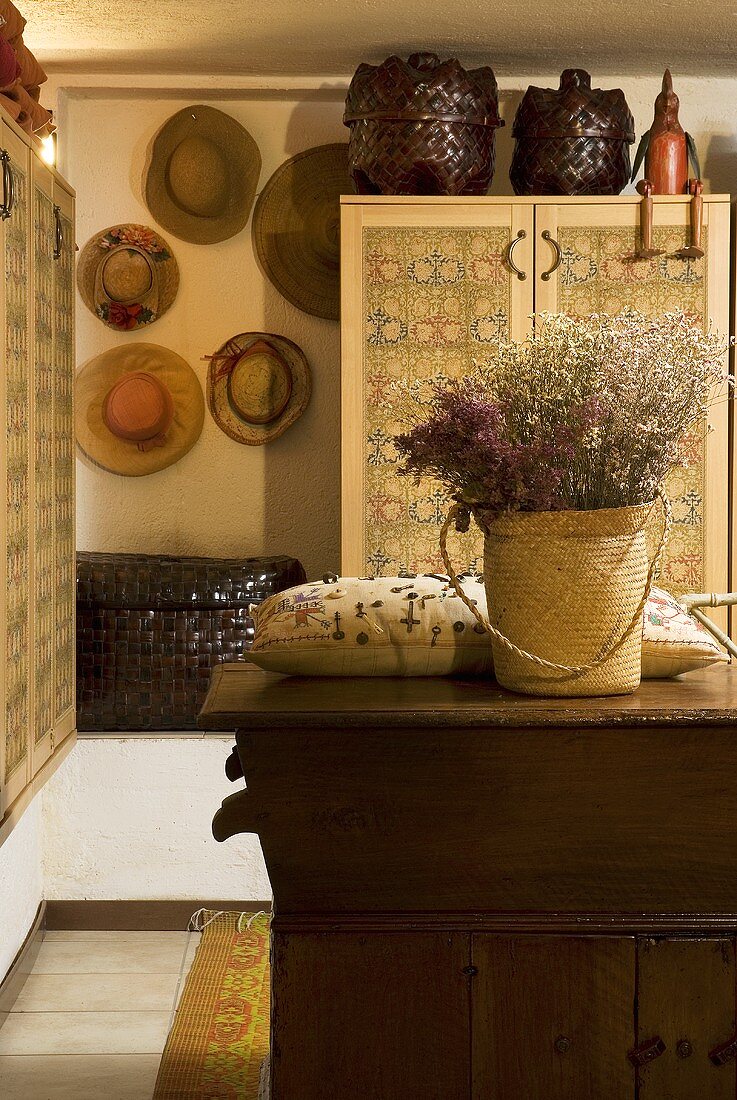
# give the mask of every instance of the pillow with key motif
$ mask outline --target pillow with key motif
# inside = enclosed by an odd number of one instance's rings
[[[261,668],[298,675],[351,676],[402,676],[493,675],[491,640],[445,578],[437,576],[361,578],[335,578],[328,574],[324,580],[295,587],[268,598],[254,609],[255,637],[248,657]],[[484,586],[475,579],[463,578],[464,590],[486,616],[486,600]]]

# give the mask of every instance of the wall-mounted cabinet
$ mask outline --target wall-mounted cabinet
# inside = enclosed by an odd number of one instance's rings
[[[3,641],[0,687],[0,840],[28,800],[72,745],[75,731],[74,670],[74,556],[75,552],[73,390],[74,366],[74,194],[61,177],[41,160],[36,147],[5,117],[0,118],[0,156],[2,203],[0,222],[0,250],[5,268],[0,286],[0,316],[5,334],[0,392],[0,477],[5,487],[6,505],[0,520],[0,637]]]
[[[414,382],[420,398],[433,378],[460,376],[473,360],[484,360],[500,337],[522,338],[530,329],[532,311],[561,311],[575,314],[616,313],[628,306],[652,315],[681,308],[726,334],[729,330],[730,208],[728,196],[710,196],[704,201],[704,259],[682,259],[675,253],[689,242],[689,199],[665,196],[654,201],[654,244],[663,254],[643,261],[635,256],[640,242],[640,203],[637,197],[581,199],[539,198],[424,199],[343,198],[341,229],[343,396],[342,570],[345,574],[431,572],[441,568],[437,535],[451,502],[438,483],[399,477],[392,437],[401,427],[392,408],[391,383],[400,379]],[[690,463],[671,477],[668,486],[674,509],[674,527],[661,570],[661,584],[677,594],[687,591],[725,591],[728,587],[728,410],[726,400],[714,405],[709,420],[690,440]],[[481,571],[482,537],[455,536],[450,555],[466,568]]]

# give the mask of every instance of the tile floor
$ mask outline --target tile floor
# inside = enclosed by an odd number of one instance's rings
[[[60,931],[47,933],[33,970],[0,1033],[0,1100],[151,1100],[160,1059],[181,987],[200,938],[199,933],[173,932],[103,932]]]

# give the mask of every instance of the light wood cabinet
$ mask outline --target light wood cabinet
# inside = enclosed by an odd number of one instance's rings
[[[391,386],[397,379],[412,382],[421,400],[433,378],[465,374],[472,360],[483,360],[501,337],[521,338],[529,331],[531,312],[616,313],[629,306],[653,316],[680,307],[726,334],[729,330],[729,263],[730,205],[727,195],[705,198],[704,260],[680,259],[674,253],[689,240],[689,200],[685,197],[664,197],[654,200],[655,245],[664,254],[645,262],[634,257],[639,241],[639,199],[635,196],[610,199],[510,198],[450,199],[344,197],[341,222],[343,390],[342,570],[345,574],[431,572],[441,568],[437,535],[451,501],[438,483],[399,477],[392,437],[401,427],[394,410]],[[718,402],[690,442],[690,464],[668,480],[675,521],[661,571],[661,583],[675,593],[728,589],[728,403]],[[461,567],[480,572],[483,542],[480,533],[455,537],[450,554]]]
[[[0,251],[4,260],[4,279],[0,293],[0,313],[5,331],[4,359],[0,392],[0,467],[6,490],[6,504],[0,525],[0,635],[4,640],[0,690],[2,725],[0,740],[0,841],[36,790],[72,745],[75,729],[74,676],[74,441],[72,411],[74,364],[74,193],[11,122],[2,117],[0,124],[2,215],[0,219]]]

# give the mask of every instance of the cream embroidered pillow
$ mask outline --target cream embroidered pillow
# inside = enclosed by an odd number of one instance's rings
[[[705,667],[713,663],[729,660],[727,655],[704,627],[696,620],[685,612],[674,597],[659,588],[652,588],[644,614],[642,657],[642,679],[666,678]]]
[[[339,579],[331,583],[317,582],[305,584],[271,596],[254,609],[255,637],[248,657],[261,668],[300,675],[351,676],[400,676],[493,675],[491,640],[447,582],[440,577],[424,576],[413,578]],[[486,599],[483,585],[471,579],[463,581],[466,593],[486,615]]]

